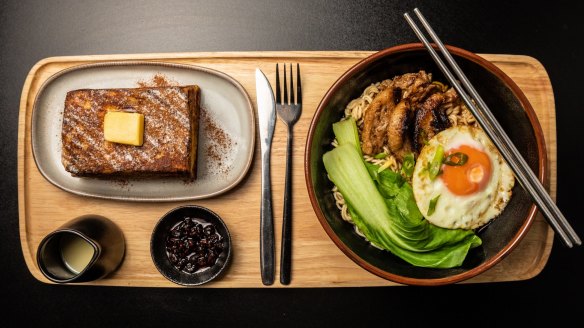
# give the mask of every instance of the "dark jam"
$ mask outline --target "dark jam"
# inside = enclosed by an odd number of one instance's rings
[[[223,250],[223,238],[218,232],[214,224],[208,223],[198,219],[189,217],[185,217],[183,220],[172,227],[166,241],[166,251],[171,264],[178,270],[188,273],[193,273],[210,267],[214,265]]]

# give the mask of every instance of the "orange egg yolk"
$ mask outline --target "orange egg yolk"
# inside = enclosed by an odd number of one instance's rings
[[[477,192],[485,188],[491,176],[491,163],[487,154],[480,150],[466,145],[463,145],[457,148],[451,149],[446,152],[445,156],[459,152],[466,154],[468,158],[467,162],[462,165],[450,165],[444,164],[442,167],[442,173],[441,178],[449,190],[456,195],[469,195]]]

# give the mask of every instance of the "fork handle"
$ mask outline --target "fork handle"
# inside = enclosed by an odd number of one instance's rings
[[[282,241],[281,250],[280,277],[281,284],[286,285],[290,284],[291,277],[292,235],[292,165],[293,157],[292,151],[293,141],[292,128],[288,127],[287,150],[286,168],[285,179],[285,187],[283,211]]]
[[[274,281],[275,262],[274,249],[274,231],[272,205],[272,197],[270,177],[270,151],[268,146],[266,149],[262,151],[262,168],[261,191],[260,227],[260,268],[262,281],[264,285],[271,285]]]

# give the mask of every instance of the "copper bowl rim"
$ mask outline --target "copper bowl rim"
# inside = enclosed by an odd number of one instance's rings
[[[312,182],[312,171],[310,165],[310,153],[316,126],[324,109],[341,86],[365,67],[383,57],[401,53],[427,51],[422,43],[409,43],[380,50],[358,62],[348,70],[331,86],[322,99],[317,108],[310,124],[305,149],[305,157],[304,162],[305,178],[309,196],[313,209],[325,231],[338,248],[357,264],[372,273],[387,280],[407,285],[434,286],[452,284],[472,278],[486,271],[498,263],[514,249],[527,233],[537,214],[537,207],[533,203],[526,218],[518,231],[508,244],[493,256],[479,265],[467,271],[452,276],[441,278],[412,278],[389,273],[370,264],[359,256],[340,240],[328,223],[318,204]],[[547,186],[547,153],[542,129],[536,114],[527,98],[515,82],[500,69],[490,62],[474,53],[454,46],[445,45],[451,54],[467,59],[481,66],[495,75],[510,89],[525,111],[534,131],[538,149],[538,170],[537,174],[538,180]]]

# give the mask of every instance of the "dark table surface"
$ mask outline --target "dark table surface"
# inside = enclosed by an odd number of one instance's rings
[[[523,323],[574,322],[583,316],[573,300],[581,299],[584,285],[583,247],[565,248],[556,236],[549,260],[541,273],[530,280],[487,284],[463,284],[432,288],[406,287],[304,289],[300,288],[254,289],[170,288],[129,288],[50,285],[38,282],[29,272],[23,259],[18,232],[17,154],[18,115],[21,92],[26,75],[38,60],[51,56],[74,55],[211,51],[284,50],[378,50],[398,44],[417,41],[402,17],[403,13],[419,7],[445,42],[478,53],[516,54],[532,56],[544,65],[552,82],[557,116],[558,181],[557,204],[580,236],[584,236],[584,223],[582,219],[584,150],[580,139],[583,105],[578,80],[584,76],[582,37],[584,23],[579,11],[567,0],[542,3],[531,1],[245,1],[71,1],[0,1],[0,169],[0,221],[0,322],[15,322],[17,326],[48,324],[52,326],[166,326],[172,324],[235,326],[348,326],[446,323],[472,325],[501,325],[511,318]]]

